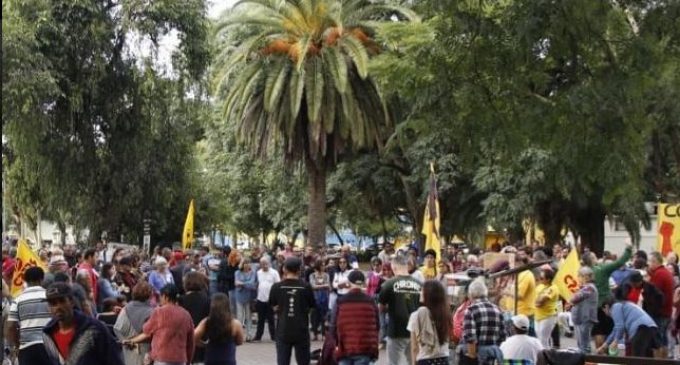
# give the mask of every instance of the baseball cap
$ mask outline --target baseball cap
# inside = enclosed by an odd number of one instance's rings
[[[528,317],[524,315],[516,315],[512,317],[512,322],[515,327],[524,330],[528,330],[530,325],[530,323]]]
[[[57,298],[73,297],[73,292],[70,286],[63,282],[55,282],[48,287],[46,291],[46,300],[59,299]]]
[[[362,284],[363,286],[365,282],[365,278],[364,273],[358,270],[352,270],[348,275],[348,281],[353,284],[361,286]]]

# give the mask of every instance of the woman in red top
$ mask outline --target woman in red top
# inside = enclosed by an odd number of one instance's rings
[[[177,303],[179,292],[176,286],[172,284],[168,284],[160,290],[160,307],[154,310],[148,321],[144,324],[142,333],[131,339],[123,342],[124,345],[140,343],[151,338],[151,351],[150,356],[155,365],[178,365],[189,364],[193,356],[194,346],[194,326],[190,314]]]

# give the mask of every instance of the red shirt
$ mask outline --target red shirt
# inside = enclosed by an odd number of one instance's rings
[[[649,270],[650,278],[650,282],[663,293],[664,299],[661,314],[663,317],[670,318],[672,314],[673,304],[673,292],[674,284],[672,275],[668,269],[662,265],[653,270]]]
[[[90,280],[90,283],[94,301],[97,302],[98,296],[98,274],[91,265],[87,262],[82,262],[77,269],[87,272]]]
[[[2,268],[2,274],[10,280],[11,280],[14,271],[16,260],[10,257],[6,257],[3,261]]]
[[[143,332],[152,336],[151,349],[151,357],[158,362],[184,363],[190,362],[193,356],[194,345],[193,336],[194,327],[192,319],[189,313],[179,305],[167,304],[155,309],[143,327]]]
[[[639,299],[642,291],[642,287],[638,288],[634,287],[631,286],[626,299],[631,302],[637,304],[639,303]]]
[[[69,331],[65,332],[60,331],[58,326],[56,326],[52,335],[54,341],[57,347],[59,352],[63,359],[68,359],[70,352],[70,345],[74,338],[75,332],[75,326],[70,329]]]

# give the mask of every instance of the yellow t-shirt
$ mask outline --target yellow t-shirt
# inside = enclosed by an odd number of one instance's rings
[[[547,299],[542,305],[536,307],[535,316],[535,320],[542,320],[549,317],[557,315],[557,305],[559,297],[558,291],[556,286],[552,285],[548,286],[544,284],[539,284],[536,288],[537,298],[546,297]]]
[[[518,276],[518,289],[517,310],[518,314],[522,314],[528,316],[534,315],[535,310],[536,290],[535,278],[533,274],[530,270],[522,271]]]
[[[425,278],[425,280],[431,280],[436,278],[436,267],[434,267],[430,268],[425,265],[423,265],[420,269],[420,270]]]

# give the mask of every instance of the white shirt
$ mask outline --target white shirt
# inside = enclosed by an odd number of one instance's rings
[[[426,281],[424,276],[422,272],[419,270],[417,270],[412,273],[409,275],[413,278],[419,281],[421,284],[425,282]]]
[[[500,349],[503,354],[504,359],[515,360],[530,360],[535,364],[537,361],[537,356],[539,352],[543,350],[543,346],[539,340],[533,337],[526,335],[513,335],[505,340],[500,346]]]
[[[258,284],[257,295],[257,300],[261,302],[268,302],[271,288],[274,284],[280,281],[280,277],[277,271],[270,268],[266,272],[261,269],[257,271],[257,280]]]
[[[430,310],[423,306],[411,314],[407,326],[407,330],[415,335],[419,340],[428,333],[433,333],[431,332],[423,331],[422,324],[419,319],[424,317],[431,320]],[[420,360],[437,358],[449,356],[449,343],[447,339],[443,344],[437,346],[427,347],[419,343],[418,352],[416,356],[416,360]],[[434,329],[434,338],[427,339],[433,341],[438,344],[439,342],[435,327],[430,329]],[[422,343],[427,343],[426,341],[422,341]]]
[[[337,294],[339,295],[343,295],[347,294],[350,290],[350,288],[349,287],[343,288],[339,288],[339,285],[345,283],[349,283],[348,278],[349,273],[353,270],[349,269],[343,272],[341,271],[336,272],[334,276],[333,284],[332,285],[334,289],[337,289]]]

